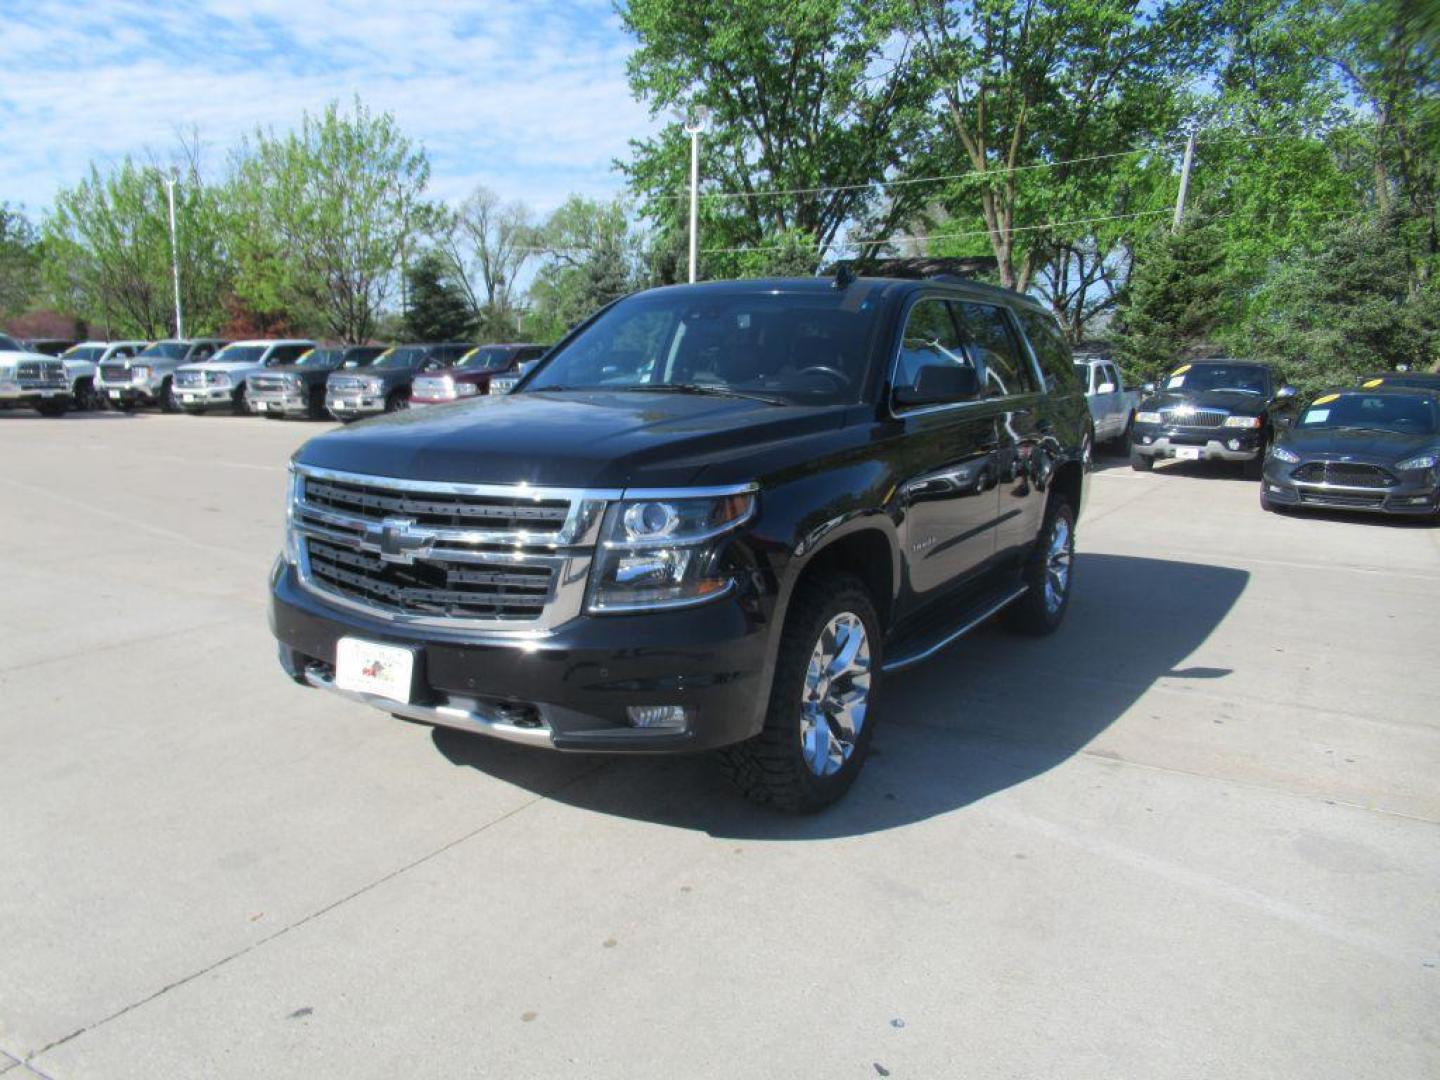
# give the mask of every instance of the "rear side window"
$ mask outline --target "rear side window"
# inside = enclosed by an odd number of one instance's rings
[[[957,304],[974,349],[985,372],[987,389],[989,396],[1008,396],[1029,393],[1039,389],[1031,366],[1023,355],[1004,309],[996,306],[962,301]]]
[[[312,346],[305,344],[299,345],[282,345],[275,348],[267,362],[267,366],[274,366],[293,363],[302,353],[310,350]]]
[[[1014,313],[1026,335],[1045,376],[1048,390],[1076,390],[1076,382],[1084,384],[1086,380],[1078,374],[1084,365],[1072,364],[1070,348],[1053,317],[1037,311],[1019,308]]]
[[[948,301],[938,298],[923,298],[915,304],[908,315],[899,355],[895,379],[895,389],[914,386],[923,367],[933,365],[974,366],[966,352]]]

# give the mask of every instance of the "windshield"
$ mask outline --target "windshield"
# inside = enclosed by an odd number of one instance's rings
[[[247,363],[258,364],[268,347],[264,345],[237,345],[227,347],[221,350],[211,358],[213,362],[222,363]]]
[[[343,360],[342,367],[347,370],[369,367],[384,353],[370,350],[352,350],[348,357]]]
[[[507,366],[513,354],[512,350],[497,348],[480,348],[471,350],[465,354],[456,363],[454,367],[469,370],[496,370]]]
[[[76,346],[62,354],[63,358],[86,361],[97,360],[104,354],[105,346]]]
[[[858,401],[865,382],[879,302],[877,291],[858,283],[845,290],[791,292],[759,291],[664,290],[632,296],[609,309],[581,334],[550,356],[544,367],[521,389],[526,392],[567,389],[684,391],[760,397],[787,404],[826,405]]]
[[[1235,391],[1250,393],[1268,397],[1270,385],[1269,370],[1260,365],[1241,363],[1219,363],[1207,362],[1187,364],[1175,369],[1166,381],[1165,386],[1166,390]]]
[[[185,356],[189,347],[186,343],[165,341],[153,343],[148,346],[137,355],[141,357],[152,357],[170,359],[179,359]]]
[[[23,351],[16,340],[4,334],[0,334],[0,350],[11,351]]]
[[[418,365],[428,352],[424,347],[414,346],[410,347],[397,347],[386,350],[370,365],[378,369],[391,369],[412,368]]]
[[[1392,431],[1407,434],[1429,435],[1437,433],[1437,407],[1435,398],[1420,396],[1349,393],[1331,393],[1316,398],[1304,412],[1296,426],[1301,429],[1348,428]]]

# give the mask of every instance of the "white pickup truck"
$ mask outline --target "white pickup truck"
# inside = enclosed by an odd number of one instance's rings
[[[1096,445],[1123,439],[1127,436],[1139,399],[1138,391],[1127,389],[1118,368],[1112,360],[1104,356],[1075,354],[1074,359],[1075,370],[1085,392],[1093,424]]]

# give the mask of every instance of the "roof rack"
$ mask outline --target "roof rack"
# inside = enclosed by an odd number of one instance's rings
[[[878,277],[923,280],[972,281],[984,274],[998,269],[998,260],[993,256],[967,256],[963,257],[906,257],[883,259],[865,266],[867,274]],[[836,264],[837,280],[841,270],[849,270],[852,276],[856,265],[854,261],[847,260]]]

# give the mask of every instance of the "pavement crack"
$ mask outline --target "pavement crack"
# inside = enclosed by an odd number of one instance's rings
[[[546,791],[521,802],[517,806],[333,901],[280,928],[268,935],[152,992],[125,1006],[50,1043],[21,1060],[22,1066],[38,1072],[33,1062],[51,1051],[141,1008],[167,994],[231,963],[324,916],[423,865],[530,808],[595,775],[613,764],[611,760],[604,760]]]

